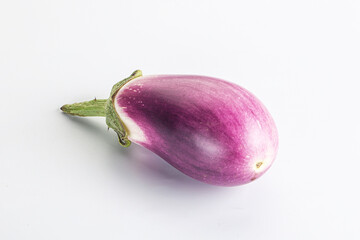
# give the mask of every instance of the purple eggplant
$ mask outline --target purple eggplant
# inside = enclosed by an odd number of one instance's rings
[[[275,158],[278,147],[278,134],[274,121],[265,106],[251,93],[238,85],[216,78],[202,76],[184,75],[165,75],[143,76],[138,69],[129,77],[114,85],[109,99],[91,101],[66,105],[61,108],[65,113],[81,116],[105,116],[107,125],[117,133],[120,144],[126,147],[132,142],[140,145],[154,152],[170,164],[185,174],[200,181],[214,185],[231,186],[244,184],[255,180],[268,170]]]

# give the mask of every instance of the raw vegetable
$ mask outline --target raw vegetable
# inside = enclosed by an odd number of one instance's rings
[[[250,92],[235,84],[211,77],[187,75],[166,75],[142,76],[141,71],[137,70],[130,77],[123,80],[113,86],[109,99],[104,99],[66,105],[60,108],[66,113],[81,116],[97,116],[106,117],[106,124],[117,133],[121,145],[127,147],[132,142],[145,147],[158,155],[170,164],[185,174],[203,182],[216,185],[231,186],[244,184],[256,179],[269,169],[275,158],[278,147],[278,136],[275,124],[271,116],[263,104]]]

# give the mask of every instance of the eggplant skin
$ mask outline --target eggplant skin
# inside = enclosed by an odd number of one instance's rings
[[[158,155],[170,164],[185,174],[195,179],[209,184],[225,186],[233,186],[247,183],[261,176],[271,165],[275,159],[278,147],[278,134],[274,121],[265,106],[251,93],[238,85],[219,79],[201,76],[183,75],[158,75],[140,77],[136,78],[125,84],[117,93],[114,98],[115,108],[127,131],[129,140],[145,147]]]

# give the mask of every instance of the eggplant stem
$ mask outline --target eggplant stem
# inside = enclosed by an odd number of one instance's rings
[[[96,116],[97,117],[106,117],[106,104],[108,100],[106,99],[97,99],[95,98],[94,100],[77,103],[64,105],[60,108],[63,112],[67,114],[79,116],[84,117]]]
[[[111,91],[110,97],[107,99],[96,99],[89,101],[71,104],[63,105],[60,109],[66,114],[84,117],[96,116],[97,117],[106,117],[106,123],[108,127],[112,129],[116,132],[118,136],[119,142],[122,146],[127,147],[131,144],[131,141],[127,138],[128,134],[126,131],[126,127],[123,123],[115,109],[114,98],[117,93],[125,84],[134,79],[142,76],[142,72],[140,70],[136,70],[129,77],[124,79],[120,81],[114,85]]]

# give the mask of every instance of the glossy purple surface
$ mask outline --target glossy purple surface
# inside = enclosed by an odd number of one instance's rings
[[[151,150],[183,173],[198,180],[211,184],[229,186],[245,184],[261,176],[271,165],[276,155],[278,146],[278,135],[273,119],[262,103],[252,94],[240,86],[219,79],[200,76],[178,75],[160,75],[136,78],[122,87],[116,96],[115,107],[120,117],[126,126],[130,140]]]

